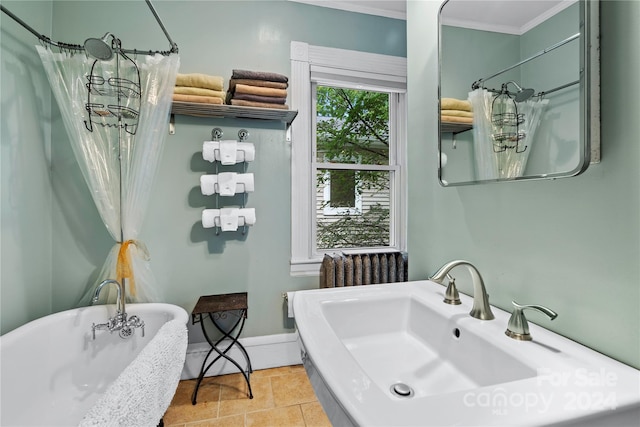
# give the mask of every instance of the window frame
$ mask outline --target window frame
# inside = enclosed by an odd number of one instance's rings
[[[391,250],[406,251],[406,205],[406,125],[407,121],[406,92],[406,58],[310,45],[306,43],[291,41],[291,59],[290,98],[291,108],[299,112],[291,127],[291,246],[291,276],[318,276],[323,254],[334,250],[315,250],[316,231],[315,216],[317,189],[315,171],[322,168],[323,163],[317,162],[315,155],[315,118],[314,85],[338,86],[391,93],[390,102],[396,104],[394,108],[390,108],[390,136],[395,142],[389,154],[389,166],[366,165],[358,164],[352,168],[359,170],[381,170],[390,172],[390,246],[339,250],[345,252],[387,252]]]

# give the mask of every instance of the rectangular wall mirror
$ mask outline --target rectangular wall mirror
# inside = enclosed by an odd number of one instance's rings
[[[514,0],[446,0],[441,7],[439,18],[439,181],[445,186],[532,179],[551,179],[579,175],[592,163],[599,162],[600,149],[599,132],[599,36],[598,2],[587,0],[518,1]]]

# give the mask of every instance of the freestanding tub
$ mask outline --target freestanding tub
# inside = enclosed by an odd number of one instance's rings
[[[139,328],[130,338],[124,339],[115,333],[97,329],[94,341],[92,334],[92,323],[104,323],[114,315],[115,305],[102,305],[75,309],[53,314],[30,322],[0,337],[1,382],[0,399],[0,426],[45,426],[95,425],[107,423],[111,425],[157,425],[174,393],[183,367],[187,342],[186,324],[189,316],[183,308],[174,305],[157,303],[129,304],[125,308],[129,316],[136,315],[145,322],[144,338]]]

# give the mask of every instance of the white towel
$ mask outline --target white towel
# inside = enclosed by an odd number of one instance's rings
[[[203,159],[210,162],[214,162],[216,159],[216,151],[219,151],[219,142],[217,141],[204,141],[203,144]]]
[[[202,213],[202,220],[203,228],[212,228],[219,225],[220,209],[205,209]]]
[[[202,223],[204,228],[222,227],[222,222],[221,218],[222,214],[222,209],[205,209],[202,213]],[[236,209],[238,221],[236,228],[239,226],[250,226],[254,225],[256,221],[255,208],[226,208],[229,209]]]
[[[238,143],[234,140],[223,140],[219,142],[220,157],[219,159],[222,165],[232,165],[236,163]]]
[[[240,225],[244,225],[248,226],[255,225],[256,219],[255,208],[241,208],[243,209],[239,209]]]
[[[242,174],[237,174],[237,182],[236,191],[237,193],[244,192],[253,192],[255,187],[254,186],[254,177],[253,173],[246,173]]]
[[[200,181],[201,193],[204,195],[212,195],[218,192],[218,175],[212,174],[209,174],[200,176]],[[246,174],[237,174],[236,177],[235,193],[253,192],[255,188],[254,183],[254,178],[253,173],[248,173]]]
[[[220,211],[220,227],[223,232],[228,231],[237,231],[239,224],[239,208],[221,208]]]
[[[224,172],[218,174],[217,178],[218,184],[218,193],[222,196],[231,196],[235,195],[236,191],[237,177],[237,173],[233,172]]]
[[[201,191],[203,195],[212,195],[216,193],[217,179],[217,175],[202,175],[200,178],[200,183]]]
[[[234,142],[236,141],[203,141],[203,159],[210,162],[219,161],[223,164],[230,164],[246,162],[251,162],[255,160],[255,147],[253,143],[236,142],[235,162],[231,163],[226,163],[222,162],[221,147],[221,142]]]
[[[237,146],[238,151],[237,156],[237,162],[250,162],[255,160],[255,147],[253,143],[238,143]]]

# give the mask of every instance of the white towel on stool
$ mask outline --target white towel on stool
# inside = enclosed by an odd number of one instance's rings
[[[223,140],[219,142],[220,157],[220,161],[222,165],[232,165],[236,163],[237,151],[238,145],[237,141],[233,140]]]
[[[240,209],[236,208],[220,208],[220,224],[222,232],[229,231],[235,231],[238,229],[239,221],[239,213]]]
[[[217,174],[218,193],[222,196],[232,196],[236,194],[237,173],[233,172],[225,172]]]

